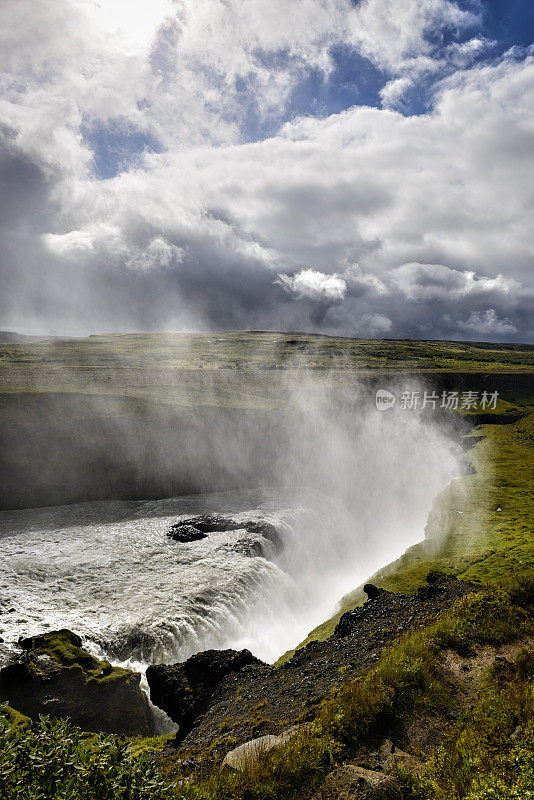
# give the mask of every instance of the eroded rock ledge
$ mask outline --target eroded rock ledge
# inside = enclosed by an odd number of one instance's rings
[[[66,629],[19,640],[19,651],[3,651],[0,663],[0,701],[5,702],[18,711],[34,719],[41,715],[70,718],[73,723],[86,731],[148,736],[154,733],[154,722],[147,698],[140,688],[140,675],[129,670],[112,666],[106,661],[98,660],[83,649],[80,637]]]
[[[204,539],[213,534],[240,530],[244,530],[251,536],[250,540],[243,539],[235,545],[239,551],[246,555],[255,555],[266,556],[264,542],[269,542],[277,552],[282,546],[282,539],[276,527],[270,523],[260,520],[238,520],[224,515],[214,514],[206,514],[183,519],[172,525],[167,533],[168,537],[179,543],[186,544]]]
[[[177,735],[176,744],[191,752],[215,745],[214,756],[223,756],[231,744],[239,745],[256,736],[276,734],[298,719],[312,717],[314,707],[335,688],[369,668],[378,658],[382,650],[407,629],[430,624],[439,612],[464,595],[478,590],[480,586],[458,580],[453,576],[433,571],[428,577],[427,584],[411,595],[395,594],[370,585],[366,587],[369,599],[363,607],[352,610],[342,616],[334,634],[326,641],[310,643],[277,669],[260,661],[246,651],[208,651],[198,654],[182,664],[153,666],[146,672],[152,698],[181,727]],[[224,736],[224,751],[217,752],[217,743]]]

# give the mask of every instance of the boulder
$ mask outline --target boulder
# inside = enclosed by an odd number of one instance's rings
[[[246,742],[230,751],[225,757],[221,766],[227,766],[239,771],[252,764],[256,761],[259,755],[284,744],[301,729],[301,725],[295,725],[282,732],[280,735],[265,735]]]
[[[258,535],[270,542],[278,549],[282,546],[282,541],[279,533],[275,526],[268,522],[253,520],[238,520],[220,515],[206,515],[184,519],[172,525],[167,534],[169,538],[181,543],[185,543],[199,540],[205,538],[210,534],[238,530],[246,530],[248,533]],[[256,548],[250,555],[263,555],[261,548]]]
[[[394,773],[399,769],[408,774],[416,774],[422,770],[423,764],[419,759],[395,746],[389,739],[383,739],[378,750],[380,765],[385,772]]]
[[[378,598],[380,594],[384,592],[384,590],[370,583],[366,583],[363,588],[364,592],[368,595],[368,601],[372,601]]]
[[[127,669],[112,667],[109,662],[98,660],[83,649],[80,637],[68,630],[64,629],[20,640],[18,650],[3,658],[3,665],[0,671],[0,699],[28,717],[36,719],[41,715],[70,718],[73,723],[88,732],[103,732],[127,735],[151,735],[154,731],[154,721],[147,698],[140,688],[140,675]]]
[[[223,681],[230,675],[236,673],[248,665],[264,665],[261,661],[253,656],[247,649],[239,651],[229,650],[210,650],[199,653],[191,657],[185,662],[172,665],[152,665],[148,667],[146,675],[150,689],[152,702],[164,711],[179,727],[177,742],[182,741],[192,728],[196,718],[205,713],[210,706],[214,693]]]
[[[207,538],[207,533],[200,530],[191,524],[181,524],[179,523],[172,526],[168,533],[169,538],[181,543],[189,543]]]
[[[365,769],[351,764],[346,764],[330,773],[326,778],[317,793],[313,796],[313,800],[402,800],[402,795],[399,783],[396,779],[383,773]]]

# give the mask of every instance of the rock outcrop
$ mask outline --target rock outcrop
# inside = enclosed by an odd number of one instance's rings
[[[250,534],[260,538],[248,543],[241,551],[246,555],[265,555],[261,542],[261,538],[271,543],[277,551],[282,547],[282,541],[279,533],[275,526],[264,521],[252,520],[238,520],[221,515],[211,515],[207,514],[182,520],[172,525],[167,534],[169,538],[181,543],[188,543],[203,539],[212,534],[216,533],[243,530]]]
[[[336,769],[328,775],[318,791],[314,796],[312,800],[402,800],[402,795],[399,783],[396,779],[383,773],[365,769],[351,764],[347,764]]]
[[[179,725],[177,741],[182,741],[191,730],[196,719],[209,708],[215,691],[228,676],[238,673],[244,668],[250,665],[263,663],[253,656],[247,649],[239,651],[229,650],[208,650],[192,656],[185,662],[172,665],[153,665],[148,667],[146,675],[154,704],[164,710],[171,719]]]
[[[280,734],[291,722],[313,718],[315,707],[337,687],[366,671],[378,661],[381,652],[406,630],[429,624],[436,616],[463,595],[479,590],[480,586],[457,580],[454,576],[431,572],[427,584],[412,595],[398,594],[369,586],[369,600],[361,607],[350,611],[342,616],[334,634],[324,641],[315,641],[296,651],[292,658],[278,668],[262,663],[245,651],[246,659],[234,651],[210,651],[198,654],[182,664],[148,667],[147,676],[151,690],[151,699],[181,726],[177,742],[185,750],[200,750],[213,743],[213,757],[223,759],[229,750],[257,737]],[[392,731],[383,730],[382,736],[394,735]],[[220,731],[226,731],[223,742]]]
[[[335,636],[345,637],[359,629],[362,633],[366,629],[375,634],[383,626],[385,632],[395,624],[399,633],[416,623],[428,623],[444,608],[467,593],[481,588],[473,584],[460,581],[451,575],[433,570],[427,577],[427,583],[417,589],[415,593],[410,595],[398,594],[381,589],[371,584],[365,584],[364,590],[368,596],[368,600],[363,607],[357,607],[342,615],[335,629]]]
[[[35,719],[40,715],[69,718],[76,725],[88,732],[103,732],[130,735],[151,735],[154,731],[154,722],[147,698],[140,688],[140,675],[129,670],[111,666],[110,662],[98,660],[83,649],[81,639],[69,630],[65,629],[19,640],[20,649],[12,652],[3,651],[3,664],[0,670],[0,700],[23,714]]]
[[[227,766],[239,771],[241,771],[255,762],[260,755],[269,751],[286,743],[301,730],[302,726],[294,725],[284,731],[279,735],[272,735],[270,734],[248,741],[227,753],[222,763],[222,767]]]

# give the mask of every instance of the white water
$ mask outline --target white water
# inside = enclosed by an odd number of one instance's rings
[[[305,638],[309,631],[333,613],[340,598],[423,537],[426,520],[436,494],[458,473],[459,448],[429,419],[408,411],[377,412],[367,396],[352,388],[334,402],[322,383],[302,379],[294,396],[295,420],[274,449],[281,489],[237,491],[140,502],[96,502],[65,506],[0,513],[0,635],[7,643],[48,629],[69,628],[83,637],[89,649],[114,661],[142,669],[147,663],[178,661],[206,648],[245,647],[269,662]],[[204,513],[224,513],[241,520],[260,519],[277,526],[285,546],[277,553],[265,542],[265,557],[246,556],[238,549],[239,540],[252,538],[245,530],[211,534],[205,539],[185,545],[168,539],[167,530],[181,518]],[[217,428],[208,432],[220,452],[239,452],[228,447],[226,431]]]
[[[361,453],[365,459],[352,465],[354,472],[341,498],[314,492],[252,491],[230,492],[153,501],[125,502],[97,502],[68,506],[5,512],[0,517],[0,634],[7,642],[48,629],[67,627],[83,636],[90,648],[117,663],[142,665],[151,662],[174,662],[205,648],[247,647],[264,660],[273,661],[333,612],[337,601],[373,572],[423,537],[425,522],[434,496],[456,473],[456,452],[436,429],[414,424],[397,431],[397,440],[361,436]],[[167,529],[181,517],[207,512],[227,513],[238,519],[261,519],[275,524],[284,540],[284,548],[277,554],[267,549],[268,558],[245,556],[234,547],[239,540],[251,536],[243,530],[212,534],[201,541],[183,545],[166,538]]]

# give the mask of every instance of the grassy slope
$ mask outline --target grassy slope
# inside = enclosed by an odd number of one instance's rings
[[[510,800],[531,797],[523,791],[532,788],[534,740],[534,650],[526,647],[511,663],[504,660],[478,683],[476,696],[466,697],[462,687],[443,671],[444,654],[451,650],[466,658],[484,645],[497,646],[532,635],[532,625],[526,611],[532,611],[534,584],[526,582],[519,591],[498,589],[464,597],[429,627],[402,635],[370,671],[339,688],[318,708],[314,719],[286,744],[251,760],[241,772],[222,768],[217,764],[183,779],[181,762],[169,753],[155,764],[135,740],[128,745],[122,738],[96,735],[87,738],[67,722],[42,720],[31,726],[14,719],[10,709],[0,706],[0,794],[14,800],[43,797],[53,800],[124,800],[133,796],[165,800],[285,800],[307,798],[332,769],[357,755],[359,761],[399,719],[415,715],[437,733],[448,727],[444,747],[425,756],[426,764],[414,773],[398,774],[409,800]],[[161,751],[162,738],[149,740],[149,746]],[[458,723],[452,725],[448,711],[457,708]],[[168,783],[158,769],[171,779]]]

